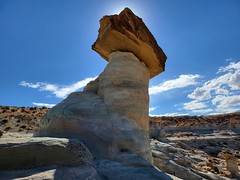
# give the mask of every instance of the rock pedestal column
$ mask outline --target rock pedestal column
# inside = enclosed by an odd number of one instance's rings
[[[152,163],[152,159],[149,141],[149,119],[148,115],[149,107],[149,102],[148,89],[149,79],[164,71],[165,67],[166,55],[158,45],[153,36],[144,23],[141,18],[137,17],[129,8],[125,8],[119,15],[105,16],[100,20],[100,27],[98,37],[92,48],[100,55],[109,62],[104,70],[97,79],[91,82],[85,87],[83,92],[78,92],[70,94],[66,99],[50,110],[40,123],[41,129],[38,135],[43,136],[69,137],[78,139],[84,143],[96,157],[119,160],[128,154],[137,154]]]
[[[150,153],[149,136],[149,98],[148,91],[150,75],[149,69],[132,53],[128,52],[122,52],[119,51],[111,53],[110,57],[109,62],[104,71],[99,78],[99,88],[97,93],[103,100],[107,107],[109,117],[113,123],[113,128],[116,128],[125,134],[125,138],[127,139],[117,142],[117,146],[121,146],[121,148],[126,149],[133,150],[144,157],[146,159],[152,162],[152,158]],[[129,143],[122,143],[127,142]]]
[[[113,116],[116,114],[122,116],[124,116],[130,119],[143,131],[148,133],[149,129],[149,123],[148,119],[149,115],[149,102],[148,87],[149,83],[150,75],[148,68],[142,63],[138,59],[135,55],[129,52],[122,52],[119,51],[111,53],[109,63],[99,78],[99,87],[98,94],[104,101],[108,108],[109,113]]]

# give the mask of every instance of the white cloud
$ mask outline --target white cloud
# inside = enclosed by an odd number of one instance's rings
[[[216,113],[224,113],[235,112],[240,110],[240,96],[239,92],[240,88],[240,62],[235,63],[231,62],[228,66],[220,67],[217,74],[222,73],[215,78],[214,78],[204,83],[201,87],[197,87],[192,93],[188,95],[188,98],[194,99],[191,102],[182,104],[184,109],[189,110],[193,113],[205,113],[212,112],[214,108]],[[212,100],[207,102],[209,106],[206,105],[206,100],[208,100],[210,99]]]
[[[180,88],[182,88],[193,85],[197,85],[197,79],[201,78],[201,76],[197,74],[193,75],[194,74],[189,74],[185,75],[181,75],[176,79],[169,80],[162,83],[158,85],[150,87],[149,90],[149,94],[151,95],[156,94],[170,90]]]
[[[220,89],[216,89],[215,93],[218,94],[226,95],[229,94],[229,91],[223,88],[218,88]]]
[[[232,76],[230,79],[230,82],[228,83],[232,90],[240,90],[240,69],[236,70],[236,71]]]
[[[27,87],[33,88],[36,89],[34,88],[39,88],[40,87],[42,83],[39,82],[35,84],[26,82],[27,81],[22,81],[22,83],[21,81],[19,85]]]
[[[41,103],[32,102],[34,103],[31,103],[37,106],[41,106],[40,107],[44,106],[48,108],[51,108],[57,104],[55,104]]]
[[[192,111],[193,110],[202,109],[207,107],[205,103],[197,101],[198,100],[193,100],[193,101],[186,103],[183,104],[185,110],[191,110]]]
[[[199,114],[203,114],[208,113],[213,111],[213,109],[209,108],[205,109],[197,109],[190,111],[193,113]]]
[[[183,109],[190,111],[193,113],[199,114],[203,114],[208,113],[213,111],[213,109],[209,108],[208,107],[205,102],[199,102],[198,100],[194,100],[187,103],[184,103],[183,105]]]
[[[202,87],[197,87],[192,93],[188,95],[188,98],[199,100],[199,101],[204,100],[210,99],[212,97],[211,94],[214,91],[220,88],[224,85],[228,84],[232,75],[231,73],[226,73],[228,74],[223,75],[208,81],[204,83]]]
[[[226,73],[222,75],[206,82],[204,83],[202,87],[197,87],[192,93],[188,95],[188,98],[194,99],[199,101],[211,99],[212,97],[212,93],[213,95],[217,94],[224,94],[228,93],[228,92],[225,87],[225,91],[223,92],[224,86],[226,86],[232,90],[240,90],[240,62],[236,63],[230,63],[228,66],[219,68],[218,74],[219,73]],[[220,88],[222,92],[222,93],[220,93]]]
[[[234,63],[236,62],[231,62],[228,66],[222,67],[220,67],[217,73],[217,74],[219,73],[235,70],[240,69],[240,62]]]
[[[217,111],[218,112],[232,112],[239,111],[240,109],[240,95],[227,96],[220,95],[216,96],[212,101],[212,104],[215,105],[216,105]]]
[[[166,113],[164,114],[150,114],[149,116],[155,117],[156,115],[156,117],[161,116],[182,116],[187,115],[189,114],[177,113]]]
[[[158,107],[149,107],[149,112],[153,111]]]
[[[211,90],[207,89],[206,86],[202,86],[204,87],[197,87],[192,93],[187,96],[188,98],[195,99],[199,101],[209,99],[211,98]]]
[[[69,94],[79,89],[84,87],[91,81],[97,78],[95,77],[90,77],[83,80],[77,82],[73,84],[66,86],[54,84],[47,83],[43,82],[39,82],[35,83],[35,84],[24,81],[20,82],[19,86],[20,85],[26,87],[37,89],[41,91],[48,91],[52,93],[58,98],[64,98]]]

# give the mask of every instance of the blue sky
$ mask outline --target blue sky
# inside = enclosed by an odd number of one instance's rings
[[[165,53],[168,57],[166,64],[166,71],[151,79],[149,91],[150,95],[150,115],[199,115],[234,112],[240,110],[240,0],[234,0],[129,0],[87,0],[7,0],[0,0],[0,57],[1,63],[0,80],[1,84],[0,105],[22,106],[53,105],[60,102],[70,93],[74,91],[81,91],[88,82],[98,76],[104,69],[107,63],[95,52],[91,48],[97,37],[99,25],[99,19],[104,15],[116,14],[126,7],[131,8],[135,14],[141,17],[150,30]]]

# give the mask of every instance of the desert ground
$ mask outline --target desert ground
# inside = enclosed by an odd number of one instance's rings
[[[206,116],[187,116],[165,117],[150,117],[150,143],[154,160],[154,165],[161,170],[180,179],[240,179],[239,173],[240,165],[240,112],[227,114]],[[6,141],[10,138],[26,137],[31,136],[38,131],[41,117],[49,111],[49,109],[45,107],[40,108],[34,107],[20,107],[0,106],[0,142]]]

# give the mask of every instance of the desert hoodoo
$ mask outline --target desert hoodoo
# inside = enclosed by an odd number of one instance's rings
[[[159,46],[151,33],[141,19],[134,14],[130,9],[126,8],[119,15],[105,16],[100,20],[100,27],[98,37],[92,48],[100,54],[105,59],[109,62],[104,70],[97,79],[91,82],[85,87],[84,92],[76,92],[71,94],[64,100],[53,108],[45,115],[40,124],[41,128],[38,136],[68,137],[75,138],[83,142],[91,151],[97,157],[101,157],[114,160],[120,152],[134,152],[150,162],[152,162],[152,157],[149,142],[149,121],[148,117],[149,101],[148,88],[150,79],[164,70],[165,66],[166,56]]]

